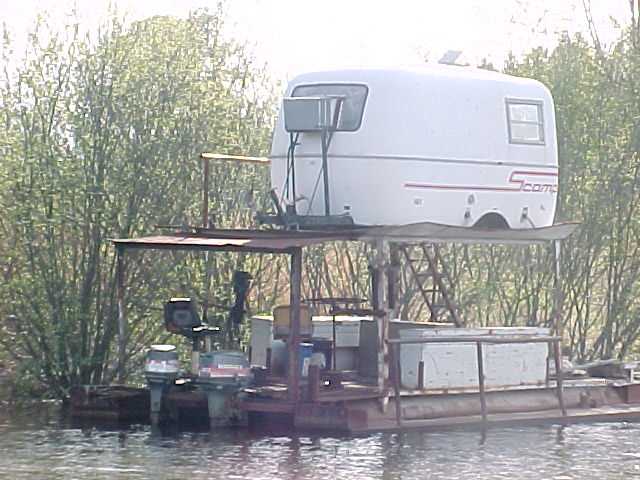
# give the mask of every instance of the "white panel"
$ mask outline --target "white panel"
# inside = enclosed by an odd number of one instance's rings
[[[441,343],[443,344],[401,345],[401,380],[404,387],[417,389],[418,381],[418,361],[424,361],[424,384],[427,389],[477,388],[478,382],[476,343]],[[485,369],[485,384],[487,388],[526,385],[537,385],[545,382],[548,347],[546,343],[533,343],[529,344],[483,344],[483,358]],[[399,337],[404,339],[437,336],[460,336],[469,335],[473,336],[492,335],[547,335],[550,331],[544,328],[530,327],[508,327],[495,329],[420,329],[402,330]]]
[[[273,338],[273,321],[271,317],[251,317],[251,339],[250,343],[251,347],[251,361],[252,365],[257,365],[266,366],[266,349],[271,347],[271,345]]]
[[[355,132],[338,132],[333,136],[329,156],[331,176],[330,195],[332,214],[350,213],[356,223],[366,225],[400,225],[425,222],[467,227],[489,212],[501,213],[513,229],[526,229],[552,225],[557,199],[557,145],[553,100],[548,89],[538,81],[475,69],[448,66],[426,67],[419,69],[370,69],[342,70],[304,74],[291,81],[287,90],[288,96],[297,86],[318,83],[354,83],[367,85],[369,92],[361,125]],[[321,165],[319,135],[308,133],[300,136],[296,152],[296,190],[301,199],[297,209],[305,215],[320,215],[324,213],[324,193],[316,190]],[[289,138],[281,113],[274,132],[271,153],[271,185],[281,193],[287,174]],[[506,104],[507,98],[514,102],[535,102],[535,105],[512,105],[512,124],[509,128]],[[509,131],[533,143],[509,143]],[[523,218],[522,211],[526,206],[528,215]],[[544,144],[534,144],[540,139],[544,139]]]
[[[336,354],[336,370],[355,370],[357,367],[357,348],[352,348],[338,347]]]
[[[359,347],[360,327],[360,319],[341,319],[336,321],[336,347]],[[313,337],[333,340],[333,327],[331,317],[314,317],[313,322]]]

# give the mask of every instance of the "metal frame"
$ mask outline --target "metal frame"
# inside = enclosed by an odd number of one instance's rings
[[[528,244],[554,242],[556,258],[554,306],[553,319],[558,341],[554,340],[554,350],[559,378],[558,395],[564,415],[561,371],[559,362],[560,344],[563,329],[561,316],[562,294],[560,287],[559,241],[571,234],[578,225],[566,224],[531,232],[510,232],[482,231],[461,227],[451,227],[429,223],[399,226],[357,227],[337,230],[313,231],[230,229],[212,229],[209,218],[209,160],[245,161],[257,164],[268,164],[268,160],[258,157],[245,157],[217,154],[202,154],[203,165],[202,222],[201,227],[189,227],[177,233],[161,236],[114,240],[117,252],[116,276],[118,318],[118,381],[125,382],[128,329],[125,298],[126,280],[125,253],[127,249],[203,251],[207,253],[216,251],[285,254],[290,256],[290,289],[291,323],[288,346],[289,350],[288,401],[295,406],[300,400],[300,371],[299,367],[300,316],[303,248],[328,241],[370,241],[374,249],[371,261],[372,291],[371,301],[378,328],[377,387],[381,409],[386,410],[392,386],[397,399],[396,407],[400,425],[400,386],[399,345],[408,341],[389,340],[388,328],[392,309],[396,307],[399,244],[462,242],[472,243]],[[481,356],[482,343],[488,343],[487,338],[473,339],[466,338],[462,341],[476,341]],[[483,372],[479,372],[479,386],[484,399]],[[486,406],[483,401],[483,414],[486,418]],[[420,343],[444,340],[429,339]],[[459,336],[453,341],[461,341]]]
[[[288,392],[290,401],[296,404],[300,396],[299,386],[301,373],[297,367],[299,352],[297,346],[300,342],[300,319],[302,268],[303,249],[300,245],[283,249],[263,248],[258,249],[246,248],[242,246],[218,246],[210,247],[181,245],[141,243],[136,244],[134,240],[115,240],[117,253],[116,278],[118,317],[118,379],[121,384],[126,380],[125,364],[127,355],[126,348],[128,333],[128,323],[126,314],[125,293],[126,286],[125,271],[125,253],[127,249],[172,250],[190,250],[210,252],[215,251],[233,251],[237,252],[248,251],[259,253],[286,254],[291,257],[290,284],[291,326],[288,340],[289,354]]]
[[[483,353],[482,348],[483,344],[506,344],[529,343],[547,343],[553,353],[556,371],[556,389],[559,405],[563,418],[567,416],[563,393],[563,378],[560,353],[561,336],[540,336],[536,337],[514,336],[510,337],[504,336],[486,335],[488,336],[446,336],[418,339],[388,339],[387,344],[391,347],[393,368],[394,398],[397,427],[402,427],[401,384],[400,359],[400,345],[439,343],[475,343],[478,373],[478,388],[483,424],[487,425],[488,417],[488,411],[486,401],[485,379]]]

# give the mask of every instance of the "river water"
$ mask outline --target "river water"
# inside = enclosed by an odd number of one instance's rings
[[[484,435],[478,430],[373,434],[358,437],[246,431],[153,431],[149,425],[108,426],[91,424],[77,425],[65,418],[55,406],[37,405],[17,410],[0,407],[0,479],[182,479],[186,480],[251,478],[256,479],[422,479],[593,479],[601,480],[640,477],[640,424],[619,423],[515,428],[491,428]]]

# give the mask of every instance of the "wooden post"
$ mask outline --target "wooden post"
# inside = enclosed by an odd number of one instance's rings
[[[418,389],[420,390],[424,390],[424,361],[420,360],[418,364]]]
[[[391,355],[392,361],[393,381],[395,400],[395,406],[396,422],[398,427],[402,426],[401,398],[400,394],[401,382],[401,373],[400,352],[399,354],[400,344],[393,344],[391,349],[392,357]]]
[[[124,259],[124,248],[117,248],[116,281],[116,290],[118,314],[118,352],[117,377],[120,384],[124,383],[126,375],[126,356],[127,334],[127,328],[126,309],[124,296],[125,284]]]
[[[302,277],[302,249],[298,247],[291,250],[290,293],[290,329],[288,341],[288,356],[289,360],[288,377],[288,396],[290,401],[297,403],[300,395],[299,388],[301,372],[299,362],[300,328],[301,285]]]
[[[481,409],[483,424],[487,424],[487,410],[485,394],[485,380],[483,358],[483,351],[481,342],[476,342],[477,361],[478,371],[479,390]]]
[[[265,367],[269,373],[270,374],[271,374],[272,366],[272,349],[270,348],[266,348],[266,352]]]
[[[208,211],[209,195],[209,167],[210,167],[208,158],[203,158],[203,194],[202,217],[202,228],[209,228],[209,215]]]
[[[559,404],[563,417],[567,416],[563,395],[563,378],[562,365],[560,344],[560,340],[553,341],[554,347],[554,356],[556,375],[556,383],[557,393]]]
[[[317,365],[309,365],[308,382],[308,398],[310,402],[315,402],[318,400],[320,391],[320,367]]]

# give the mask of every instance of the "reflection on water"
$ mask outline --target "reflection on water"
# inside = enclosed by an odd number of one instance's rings
[[[466,479],[616,479],[640,475],[640,424],[611,423],[562,427],[492,428],[485,434],[475,430],[461,430],[438,432],[410,432],[398,434],[373,434],[359,437],[295,435],[290,433],[231,430],[214,432],[154,431],[148,425],[118,426],[74,425],[63,418],[57,409],[39,406],[16,412],[0,411],[0,478],[23,479],[65,479],[80,478],[139,479],[144,478],[193,480],[219,478],[292,479],[354,479],[365,478],[401,479],[427,478]]]

